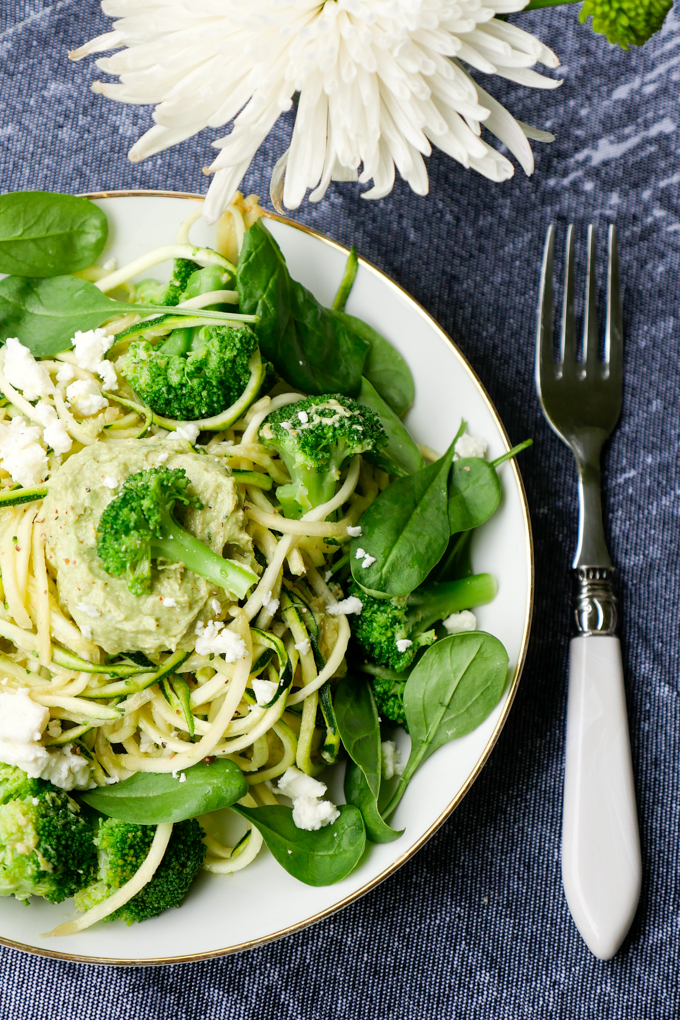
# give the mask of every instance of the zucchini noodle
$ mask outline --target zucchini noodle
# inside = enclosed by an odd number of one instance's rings
[[[255,551],[259,578],[239,606],[221,591],[205,601],[223,638],[231,632],[246,651],[232,663],[221,652],[197,653],[193,622],[182,638],[183,655],[164,651],[136,671],[128,659],[116,658],[117,672],[85,623],[81,628],[59,598],[42,500],[52,475],[83,448],[130,439],[162,439],[166,434],[120,376],[118,389],[106,388],[96,372],[80,365],[73,351],[38,360],[49,376],[50,392],[39,401],[28,400],[5,376],[5,350],[0,352],[1,423],[20,417],[33,428],[55,417],[73,442],[70,451],[58,454],[43,444],[48,469],[43,487],[0,509],[0,690],[28,689],[31,698],[49,711],[50,720],[41,739],[43,746],[80,748],[91,763],[92,784],[105,786],[140,772],[178,774],[205,759],[228,757],[243,770],[251,792],[241,802],[252,807],[278,803],[267,785],[294,765],[313,776],[326,766],[320,754],[327,728],[319,705],[319,690],[343,675],[350,630],[346,616],[325,613],[342,595],[323,581],[345,562],[350,528],[385,485],[382,472],[357,456],[347,465],[334,497],[296,520],[283,516],[275,489],[291,480],[284,462],[259,442],[259,428],[272,412],[305,398],[298,392],[279,392],[256,400],[236,422],[211,435],[204,432],[195,449],[219,458],[236,483],[239,519]],[[134,276],[167,258],[181,257],[230,270],[247,228],[259,214],[256,200],[237,198],[218,223],[218,254],[191,245],[190,229],[202,213],[198,203],[179,229],[175,243],[110,272],[97,265],[81,273],[105,294],[122,286],[134,301]],[[170,840],[172,825],[159,825],[145,863],[127,884],[76,921],[61,925],[48,934],[60,936],[87,928],[125,904],[152,878]],[[252,862],[262,846],[262,835],[250,826],[240,840],[227,847],[214,833],[206,835],[205,871],[223,875],[239,871]],[[73,379],[86,384],[102,410],[84,414],[66,392]],[[236,290],[215,290],[183,302],[186,308],[239,303]],[[133,307],[104,327],[111,335],[140,320]],[[0,495],[13,499],[17,486],[7,470],[0,469]],[[170,700],[172,682],[184,684],[185,701]],[[124,337],[106,355],[112,362],[128,348]],[[255,694],[264,687],[276,692],[266,704]]]

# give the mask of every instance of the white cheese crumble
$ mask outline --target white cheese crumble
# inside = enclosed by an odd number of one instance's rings
[[[161,464],[165,463],[168,459],[169,455],[167,452],[160,452],[157,456],[157,464]]]
[[[163,605],[169,608],[173,608],[177,607],[177,602],[175,598],[170,596],[162,598]]]
[[[26,400],[33,401],[41,397],[50,395],[54,390],[49,374],[45,366],[36,361],[29,349],[16,338],[8,338],[5,343],[4,366],[4,373],[9,383],[17,389],[21,390]]]
[[[486,454],[489,445],[485,439],[472,436],[465,433],[458,439],[455,448],[455,455],[459,458],[483,458]]]
[[[102,482],[103,486],[111,490],[114,490],[118,487],[119,483],[117,479],[111,476],[105,476]]]
[[[303,424],[307,424],[309,420],[308,414],[304,410],[298,412],[298,417],[299,421]]]
[[[75,608],[79,611],[94,619],[101,615],[100,610],[93,606],[89,604],[82,602],[77,603]]]
[[[376,562],[376,558],[370,555],[371,554],[366,554],[364,557],[361,565],[362,569],[366,569]]]
[[[307,654],[310,650],[311,644],[309,639],[305,639],[300,642],[294,645],[295,649],[302,655]]]
[[[264,706],[269,703],[274,696],[278,688],[278,684],[276,682],[258,678],[253,678],[251,685],[258,706]]]
[[[468,631],[475,631],[477,628],[477,621],[475,615],[467,610],[452,614],[441,622],[449,634],[453,634]]]
[[[188,440],[192,445],[195,444],[200,431],[199,426],[192,423],[187,423],[178,427],[175,433],[176,436]]]
[[[142,754],[148,754],[157,750],[158,746],[152,738],[144,731],[142,731],[140,736],[139,745],[139,749]]]
[[[399,639],[396,641],[396,645],[399,652],[402,653],[412,646],[412,641],[408,639]]]
[[[355,596],[351,596],[333,605],[327,606],[326,612],[331,615],[348,615],[355,614],[360,615],[363,608],[363,604],[359,598]]]
[[[45,450],[40,442],[41,430],[39,426],[30,425],[19,415],[10,421],[9,425],[0,422],[0,464],[11,476],[14,481],[25,487],[37,485],[44,479],[48,468]]]
[[[46,748],[39,742],[49,719],[49,710],[33,701],[27,689],[23,687],[14,694],[0,693],[0,761],[20,768],[32,778],[42,778],[65,790],[93,788],[89,762],[68,744],[61,748]]]
[[[102,396],[95,382],[90,379],[81,380],[72,383],[67,387],[66,394],[68,400],[76,412],[84,416],[94,415],[104,408],[108,406],[108,400]]]
[[[63,384],[70,382],[75,378],[75,371],[71,364],[64,362],[66,363],[62,363],[56,374],[56,379],[58,383]]]
[[[186,782],[186,777],[185,773],[181,773],[179,777],[179,782],[182,783]]]
[[[362,537],[362,528],[360,524],[355,526],[347,526],[346,530],[349,537]]]
[[[403,774],[404,768],[401,759],[401,754],[393,741],[385,741],[381,743],[382,761],[382,775],[387,781],[395,776],[399,777]]]
[[[293,800],[293,820],[296,827],[310,831],[315,831],[335,821],[339,816],[340,812],[332,802],[321,800],[326,791],[326,786],[294,767],[289,767],[279,780],[277,791]]]
[[[64,423],[60,421],[54,407],[41,399],[34,407],[33,411],[34,417],[44,426],[43,441],[58,454],[66,453],[72,448],[72,440],[67,431]]]
[[[226,663],[234,662],[246,655],[246,645],[242,638],[232,631],[225,628],[224,622],[211,620],[206,624],[200,621],[196,622],[195,633],[197,637],[195,649],[199,655],[223,655]]]
[[[115,337],[102,328],[82,332],[77,330],[72,340],[76,361],[79,367],[98,375],[101,377],[107,390],[117,388],[117,377],[112,363],[104,359],[104,355],[115,341]]]
[[[210,604],[214,614],[217,616],[221,611],[221,604],[217,598],[212,598]]]
[[[87,625],[80,625],[80,629],[82,636],[89,640],[92,638],[92,629]]]
[[[365,550],[360,547],[356,549],[355,555],[355,559],[359,560],[366,556],[367,554]]]

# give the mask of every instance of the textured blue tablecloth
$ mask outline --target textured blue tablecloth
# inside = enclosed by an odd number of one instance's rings
[[[536,610],[529,656],[515,706],[489,763],[462,805],[416,858],[366,898],[308,931],[243,955],[196,964],[145,970],[90,968],[1,950],[0,1020],[366,1020],[675,1019],[680,1015],[678,848],[679,701],[678,606],[678,411],[680,186],[680,33],[677,15],[644,51],[623,53],[578,25],[575,8],[522,16],[562,58],[565,86],[553,93],[531,91],[495,80],[491,90],[523,120],[556,133],[554,145],[537,147],[537,173],[495,186],[437,154],[429,160],[431,195],[420,200],[401,184],[381,204],[362,202],[354,185],[335,185],[321,205],[301,208],[295,217],[356,248],[401,283],[434,314],[479,371],[514,441],[534,435],[535,447],[521,459],[536,539]],[[543,423],[533,394],[532,355],[539,259],[546,224],[557,223],[618,223],[625,288],[626,390],[623,417],[607,458],[607,511],[612,554],[621,570],[628,700],[644,862],[643,898],[629,937],[613,962],[596,962],[580,939],[567,911],[558,870],[568,628],[568,569],[575,541],[575,471],[566,451]],[[135,167],[126,162],[124,151],[151,121],[148,109],[119,106],[89,93],[93,65],[68,63],[65,48],[89,39],[108,25],[94,0],[0,0],[0,191],[37,187],[71,192],[132,187],[204,191],[208,138],[202,136]],[[281,151],[289,124],[282,123],[257,158],[245,188],[267,195],[267,169]]]

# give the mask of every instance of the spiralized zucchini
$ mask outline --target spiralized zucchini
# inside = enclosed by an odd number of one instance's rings
[[[266,784],[294,765],[313,776],[337,755],[338,744],[329,693],[331,680],[343,675],[350,630],[346,617],[324,612],[337,599],[325,580],[350,540],[348,531],[388,481],[385,474],[357,457],[350,464],[333,499],[297,520],[284,519],[271,498],[273,488],[289,480],[284,464],[258,442],[258,428],[272,410],[298,400],[302,394],[285,392],[259,399],[240,418],[204,440],[203,450],[224,459],[238,486],[248,531],[263,572],[245,604],[222,605],[218,617],[244,641],[248,655],[230,664],[220,654],[168,653],[154,666],[118,657],[115,666],[59,602],[53,566],[46,560],[42,502],[51,476],[66,460],[87,446],[129,438],[161,436],[165,433],[123,384],[120,393],[105,388],[99,376],[80,367],[71,351],[41,362],[54,385],[54,397],[45,397],[74,443],[68,454],[47,453],[48,473],[45,483],[32,489],[18,489],[9,474],[0,468],[0,683],[4,689],[29,688],[33,700],[48,708],[51,716],[42,743],[55,748],[73,742],[91,762],[93,781],[102,786],[140,771],[176,773],[210,756],[228,756],[243,770],[251,787],[251,806],[275,802]],[[249,865],[262,845],[262,836],[251,828],[233,848],[222,844],[214,834],[207,836],[206,871],[225,875]],[[19,416],[37,423],[35,408],[4,377],[0,358],[0,423]],[[67,405],[66,388],[74,380],[85,380],[109,402],[101,412],[85,416]],[[257,678],[272,681],[274,694],[263,704],[258,704],[251,684]],[[220,223],[218,235],[227,236],[230,256],[244,233]],[[108,326],[114,332],[137,320],[132,312]],[[178,239],[186,244],[193,214],[180,229]],[[113,361],[125,350],[119,343],[106,356]]]

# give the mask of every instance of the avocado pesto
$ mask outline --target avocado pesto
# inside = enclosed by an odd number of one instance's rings
[[[58,207],[89,226],[79,253],[75,220],[72,262],[48,275],[37,262],[30,295],[23,276],[0,281],[0,722],[0,894],[60,902],[74,895],[74,918],[49,934],[73,934],[101,921],[141,922],[181,903],[200,869],[218,876],[242,870],[264,851],[299,881],[318,887],[339,881],[360,865],[367,844],[400,838],[390,821],[413,773],[437,747],[478,727],[502,697],[508,671],[507,652],[496,638],[478,629],[474,609],[495,597],[493,575],[473,573],[470,548],[473,531],[495,512],[502,491],[496,468],[526,444],[489,463],[484,440],[468,435],[465,423],[425,460],[400,418],[413,400],[413,380],[404,359],[374,330],[343,311],[355,273],[348,274],[331,309],[294,281],[254,199],[237,196],[217,228],[225,250],[196,247],[186,241],[192,217],[179,228],[177,242],[115,270],[98,263],[106,237],[105,221],[74,199]],[[325,780],[345,761],[344,804],[329,797]],[[226,810],[242,829],[232,846],[224,842],[220,820]],[[402,763],[393,738],[399,725],[411,735],[410,757]],[[169,284],[142,276],[164,260],[173,260]]]

